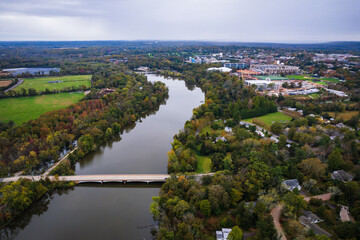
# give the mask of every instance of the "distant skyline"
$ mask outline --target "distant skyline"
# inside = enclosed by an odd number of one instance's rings
[[[105,0],[12,0],[0,2],[0,41],[30,41],[97,40],[190,40],[213,41],[256,42],[307,43],[338,41],[360,41],[360,0],[254,0],[250,1],[238,0]]]

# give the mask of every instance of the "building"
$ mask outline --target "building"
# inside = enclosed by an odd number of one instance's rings
[[[15,76],[27,73],[27,74],[36,75],[48,75],[52,73],[56,73],[60,72],[60,69],[58,68],[14,68],[12,69],[3,69],[3,72],[7,73],[12,76]]]
[[[292,191],[296,188],[299,190],[301,190],[301,187],[298,180],[296,179],[289,179],[291,180],[286,180],[282,182],[282,185],[289,190]]]
[[[243,69],[249,68],[249,64],[247,63],[226,63],[225,62],[224,67],[230,68]]]
[[[300,72],[300,68],[295,66],[284,65],[280,64],[268,64],[266,65],[254,64],[250,66],[250,70],[258,72],[262,74],[274,75],[281,74],[295,74],[299,72]]]
[[[256,130],[255,133],[262,137],[265,137],[265,135],[262,131],[258,130]]]
[[[208,68],[207,71],[214,71],[227,72],[231,72],[232,70],[231,68],[225,67],[217,67],[219,68],[215,67],[211,67],[213,68]]]
[[[312,89],[308,89],[298,90],[288,91],[288,94],[291,95],[307,95],[315,93],[318,93],[319,91],[319,90],[314,88]]]
[[[323,88],[326,90],[331,93],[336,95],[340,97],[348,97],[348,96],[345,92],[341,91],[333,90],[334,89]]]
[[[298,218],[300,219],[298,219],[301,224],[306,227],[313,230],[313,232],[317,235],[324,235],[330,238],[332,235],[320,227],[314,222],[311,222],[311,219],[309,219],[305,216],[303,215]],[[314,213],[313,215],[315,215],[317,217]]]
[[[134,70],[139,71],[146,72],[150,70],[150,68],[149,67],[141,66],[137,68]]]
[[[232,133],[232,128],[228,127],[225,127],[224,131],[228,133]]]
[[[318,223],[323,221],[325,220],[323,220],[316,215],[310,211],[307,211],[303,210],[302,213],[308,220],[311,223]]]
[[[354,176],[349,173],[343,170],[338,170],[331,173],[331,178],[334,180],[342,181],[344,182],[348,181],[352,181]]]
[[[255,85],[257,89],[263,90],[272,89],[277,89],[279,88],[279,84],[275,82],[268,80],[245,80],[245,85],[246,85],[250,86]]]
[[[222,228],[222,231],[216,231],[216,239],[219,240],[227,240],[228,238],[228,236],[231,231],[231,229],[229,228]]]

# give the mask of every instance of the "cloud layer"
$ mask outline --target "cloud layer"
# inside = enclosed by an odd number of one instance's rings
[[[0,4],[0,40],[136,40],[145,39],[168,40],[207,40],[230,41],[279,42],[318,42],[327,41],[360,40],[360,17],[358,13],[360,6],[360,0],[215,0],[76,0],[14,0],[8,1],[2,0]]]

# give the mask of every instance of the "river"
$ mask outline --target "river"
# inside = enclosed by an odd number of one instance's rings
[[[152,239],[150,232],[151,226],[155,224],[149,211],[149,207],[153,196],[158,195],[161,184],[102,184],[87,184],[77,186],[73,189],[64,192],[52,194],[48,199],[44,199],[26,213],[23,218],[18,220],[19,225],[11,229],[11,238],[18,239],[98,239]],[[153,82],[158,81],[164,82],[169,89],[169,97],[165,104],[160,106],[159,110],[153,114],[137,122],[135,128],[123,133],[120,140],[107,145],[88,155],[76,165],[76,174],[80,175],[85,174],[148,173],[167,173],[167,153],[170,149],[174,134],[178,133],[183,127],[185,122],[191,118],[193,108],[199,106],[204,99],[204,93],[198,88],[188,88],[183,81],[168,79],[154,75],[147,75],[149,81]]]

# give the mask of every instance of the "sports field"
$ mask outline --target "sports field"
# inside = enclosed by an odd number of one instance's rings
[[[90,88],[91,84],[91,75],[70,75],[72,76],[50,77],[44,77],[36,78],[24,79],[24,82],[13,90],[18,91],[20,91],[22,88],[27,89],[31,88],[35,89],[39,92],[43,92],[47,89],[52,90],[62,90],[67,87],[71,88],[73,86],[77,88],[85,84],[86,88]],[[52,81],[61,81],[58,83],[48,83]]]
[[[289,116],[281,112],[275,112],[277,113],[272,113],[259,117],[247,119],[241,120],[243,121],[253,123],[253,120],[256,119],[260,120],[261,121],[266,124],[265,128],[270,128],[273,123],[275,122],[290,121],[292,118]]]
[[[267,76],[256,76],[257,79],[262,80],[266,80],[268,78],[271,80],[288,80],[288,78],[286,78],[279,76],[274,76],[271,75]]]
[[[311,80],[316,78],[312,77],[308,74],[304,75],[288,75],[285,77],[291,80],[293,79],[296,80]]]
[[[17,125],[29,120],[38,118],[41,114],[57,109],[64,108],[70,105],[79,101],[84,95],[83,93],[79,93],[63,93],[43,95],[27,97],[12,98],[8,98],[0,99],[0,120],[4,121],[8,121],[13,120]]]

